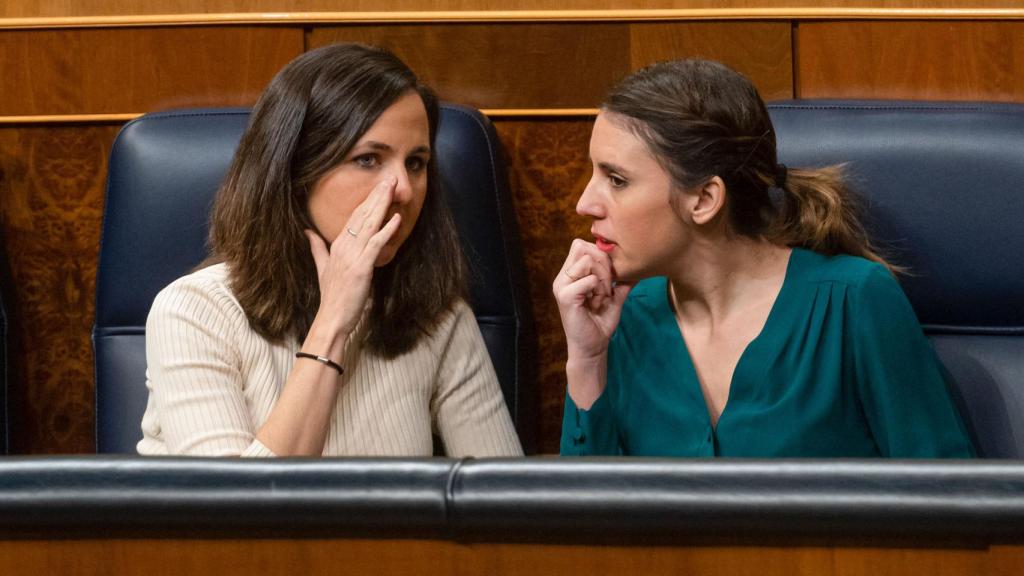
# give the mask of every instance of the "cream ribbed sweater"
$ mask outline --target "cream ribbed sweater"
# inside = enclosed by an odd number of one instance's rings
[[[217,456],[273,456],[272,452],[255,439],[255,433],[266,420],[283,387],[294,362],[299,343],[272,344],[250,329],[242,308],[230,291],[225,264],[218,264],[178,279],[157,295],[147,321],[146,337],[148,404],[142,422],[143,438],[137,447],[140,454],[171,454]],[[323,456],[361,455],[426,456],[432,455],[432,430],[442,437],[448,456],[521,456],[522,452],[474,316],[467,305],[460,301],[435,329],[432,335],[421,340],[411,351],[388,361],[360,346],[366,328],[362,320],[353,333],[343,361],[345,371]]]

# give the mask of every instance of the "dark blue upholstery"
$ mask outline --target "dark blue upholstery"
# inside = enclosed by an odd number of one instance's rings
[[[1024,251],[1024,106],[1001,104],[806,100],[774,103],[768,106],[777,131],[780,161],[792,167],[817,166],[846,162],[866,206],[868,228],[885,252],[911,272],[900,280],[947,370],[959,406],[981,456],[1024,458]]]
[[[146,115],[126,125],[116,139],[111,154],[97,285],[96,322],[93,336],[96,372],[96,420],[98,453],[133,453],[141,434],[139,423],[146,404],[144,326],[151,303],[158,291],[204,259],[209,207],[248,121],[247,109],[180,110]],[[473,109],[448,104],[442,105],[436,149],[439,172],[471,268],[471,302],[520,436],[527,451],[533,449],[535,358],[533,329],[515,219],[500,145],[490,121]]]

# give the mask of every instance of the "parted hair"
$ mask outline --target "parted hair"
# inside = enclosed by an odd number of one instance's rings
[[[753,84],[745,76],[720,63],[701,59],[688,59],[654,64],[632,73],[613,89],[601,108],[625,118],[630,129],[648,146],[679,188],[686,190],[703,184],[717,174],[726,185],[726,207],[729,226],[737,233],[789,246],[806,248],[827,255],[850,254],[878,262],[897,272],[873,247],[860,220],[860,207],[845,178],[842,164],[813,169],[779,167],[775,131],[764,103]],[[772,189],[781,190],[773,202]]]
[[[427,112],[431,147],[435,141],[439,114],[437,98],[400,59],[384,49],[357,44],[336,44],[309,51],[289,63],[273,79],[256,104],[212,210],[209,235],[210,255],[204,264],[226,262],[231,289],[244,310],[251,328],[268,340],[278,342],[290,337],[303,341],[319,308],[320,298],[317,270],[303,229],[315,229],[308,211],[308,195],[320,178],[341,162],[358,140],[387,108],[410,90],[420,94]],[[436,164],[432,158],[427,166],[427,191],[422,210],[413,230],[390,263],[374,270],[366,343],[370,349],[388,358],[407,351],[436,325],[457,299],[465,296],[465,265],[452,218],[439,186]]]

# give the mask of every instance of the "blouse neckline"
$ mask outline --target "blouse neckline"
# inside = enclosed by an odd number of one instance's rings
[[[664,278],[664,286],[657,304],[660,309],[656,315],[660,333],[682,349],[676,368],[687,394],[692,396],[705,408],[702,412],[709,430],[716,431],[728,415],[736,399],[750,398],[753,394],[752,384],[762,379],[766,367],[763,363],[751,364],[750,357],[765,357],[765,350],[780,346],[779,336],[788,333],[783,327],[787,317],[794,316],[784,312],[792,307],[790,293],[794,291],[793,286],[805,250],[793,247],[789,256],[782,284],[761,330],[746,346],[737,361],[732,374],[727,399],[715,425],[711,424],[711,417],[691,355],[676,318],[670,299],[668,278]],[[737,393],[737,383],[741,389]]]

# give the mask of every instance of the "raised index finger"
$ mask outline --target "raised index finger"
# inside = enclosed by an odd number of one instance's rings
[[[393,194],[398,180],[392,176],[383,180],[376,185],[365,203],[367,206],[366,216],[362,224],[362,231],[368,231],[366,239],[379,231],[381,227],[388,209],[392,202]]]

